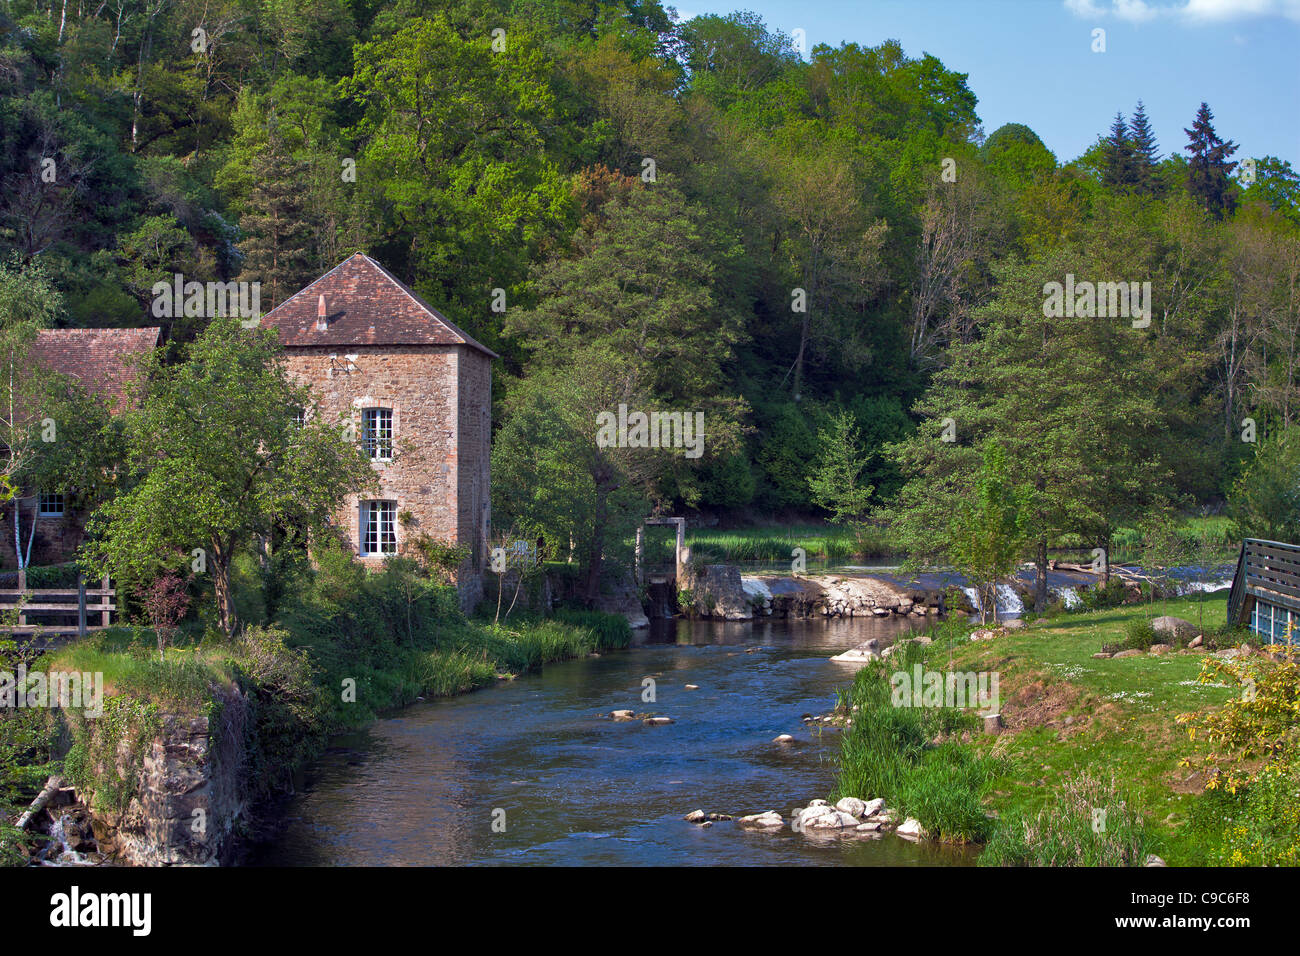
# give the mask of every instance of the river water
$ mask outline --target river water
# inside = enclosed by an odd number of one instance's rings
[[[548,666],[540,673],[461,697],[419,704],[341,739],[304,773],[297,793],[281,806],[276,837],[250,852],[252,865],[912,865],[973,863],[972,853],[906,841],[889,833],[879,840],[745,830],[725,821],[704,829],[681,819],[694,808],[740,815],[774,809],[783,814],[815,797],[827,797],[834,783],[839,733],[809,728],[800,717],[829,711],[855,670],[827,658],[874,636],[886,645],[924,620],[855,618],[743,623],[666,621],[640,633],[632,649]],[[608,719],[615,708],[670,716],[676,722],[660,727]],[[654,679],[656,702],[642,702],[643,679]],[[795,745],[772,743],[782,733],[795,735]]]

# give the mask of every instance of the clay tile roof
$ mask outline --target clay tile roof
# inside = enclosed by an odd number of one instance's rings
[[[112,411],[119,412],[126,406],[129,385],[137,375],[137,363],[140,357],[157,346],[160,335],[159,327],[148,328],[50,329],[38,331],[32,352],[35,361],[46,368],[69,376],[90,392],[104,399]]]
[[[284,346],[423,345],[461,345],[475,349],[495,359],[499,356],[465,333],[369,256],[358,252],[263,316],[263,326],[276,328]],[[325,299],[327,329],[318,329],[318,308],[322,294]]]

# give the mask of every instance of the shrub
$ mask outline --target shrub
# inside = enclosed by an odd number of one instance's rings
[[[1158,641],[1157,637],[1150,621],[1144,618],[1127,620],[1124,628],[1125,638],[1122,646],[1127,649],[1147,650]]]

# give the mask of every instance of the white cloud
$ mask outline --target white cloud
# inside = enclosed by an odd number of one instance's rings
[[[1159,17],[1168,17],[1192,24],[1219,23],[1232,20],[1260,17],[1282,16],[1300,22],[1300,0],[1149,0],[1064,0],[1064,6],[1078,17],[1094,19],[1113,15],[1118,19],[1134,23],[1148,22]]]

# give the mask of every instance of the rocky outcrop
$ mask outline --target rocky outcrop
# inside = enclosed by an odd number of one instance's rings
[[[737,621],[750,620],[754,617],[754,603],[746,591],[738,568],[730,565],[707,565],[700,567],[688,565],[686,571],[686,579],[678,586],[689,595],[690,611],[698,617]]]
[[[124,745],[117,750],[118,769],[129,774],[134,766],[137,787],[123,811],[105,805],[99,794],[85,795],[91,810],[94,835],[100,852],[121,865],[215,865],[230,860],[233,828],[246,809],[241,761],[244,747],[244,727],[249,716],[247,699],[235,691],[220,692],[213,717],[172,714],[161,715],[161,731],[147,743],[141,759]]]
[[[625,617],[633,629],[645,628],[649,626],[649,620],[642,605],[636,586],[630,576],[622,576],[612,579],[607,579],[603,584],[602,591],[593,602],[594,609],[608,613],[619,614]]]

